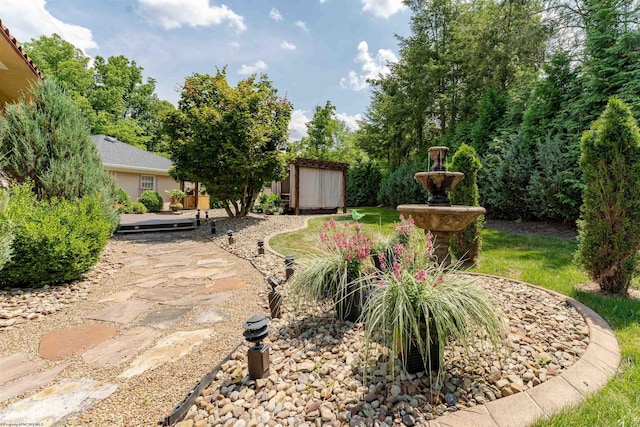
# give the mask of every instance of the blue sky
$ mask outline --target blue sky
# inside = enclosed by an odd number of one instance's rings
[[[228,78],[232,84],[254,72],[266,72],[281,95],[286,95],[295,107],[291,124],[292,139],[298,139],[305,131],[304,123],[311,118],[316,105],[324,105],[328,99],[336,106],[338,116],[352,128],[369,103],[370,91],[364,79],[385,73],[387,62],[397,60],[398,44],[394,34],[405,36],[409,34],[409,12],[403,8],[401,0],[234,0],[223,2],[215,0],[0,0],[0,19],[22,43],[43,35],[57,33],[90,56],[124,55],[144,68],[144,76],[157,79],[157,95],[176,104],[184,78],[195,72],[213,74],[216,67],[228,66]]]

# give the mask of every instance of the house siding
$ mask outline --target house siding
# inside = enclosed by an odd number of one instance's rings
[[[141,189],[141,175],[149,175],[155,177],[155,188],[164,201],[164,209],[169,209],[170,198],[165,191],[170,189],[179,188],[179,184],[170,177],[168,176],[156,175],[149,173],[134,173],[118,171],[110,171],[110,173],[115,180],[117,185],[122,188],[130,197],[133,202],[138,199],[144,190]]]

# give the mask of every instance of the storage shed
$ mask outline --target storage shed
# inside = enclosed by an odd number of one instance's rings
[[[346,214],[346,200],[347,174],[348,164],[343,163],[302,158],[298,158],[290,164],[288,177],[282,182],[272,182],[271,191],[281,196],[282,206],[286,212],[292,212],[296,214],[335,213],[340,206]]]

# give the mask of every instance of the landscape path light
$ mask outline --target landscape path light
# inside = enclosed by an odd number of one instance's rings
[[[269,277],[267,280],[268,285],[270,285],[272,289],[268,294],[268,301],[272,319],[273,318],[281,318],[281,309],[282,297],[280,293],[275,289],[280,283],[273,277]]]
[[[198,207],[196,214],[196,225],[198,228],[201,224],[200,217],[200,210]]]
[[[286,255],[285,260],[285,265],[286,269],[285,270],[285,281],[288,281],[291,276],[293,275],[294,271],[294,256],[292,255]]]
[[[246,340],[254,344],[248,351],[248,367],[250,379],[259,379],[263,378],[269,374],[270,356],[270,350],[268,345],[261,343],[267,336],[270,330],[268,325],[270,320],[267,316],[261,315],[255,315],[251,317],[242,325],[245,330],[243,334]]]
[[[259,239],[257,242],[258,248],[258,254],[260,255],[264,255],[265,251],[264,250],[264,241],[263,239]]]
[[[216,234],[216,221],[214,220],[212,220],[210,224],[211,230],[211,234],[214,235]]]
[[[227,233],[228,238],[228,242],[229,244],[233,244],[234,243],[233,232],[232,230],[228,230]]]

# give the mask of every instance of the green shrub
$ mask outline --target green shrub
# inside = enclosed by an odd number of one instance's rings
[[[104,168],[95,144],[91,141],[89,124],[80,109],[72,98],[64,93],[63,89],[50,78],[28,88],[29,95],[14,104],[8,104],[4,112],[0,117],[0,160],[0,167],[10,182],[16,183],[31,182],[33,191],[37,194],[39,199],[63,198],[68,199],[98,194],[103,198],[104,208],[111,211],[115,200],[115,183]]]
[[[116,192],[116,203],[120,204],[121,205],[127,205],[131,204],[131,199],[129,195],[124,189],[120,188],[118,188]]]
[[[98,196],[91,196],[70,200],[54,198],[50,200],[38,201],[30,186],[26,184],[10,188],[8,205],[6,211],[0,215],[0,223],[11,222],[13,232],[12,257],[5,265],[0,276],[0,286],[39,287],[48,284],[56,284],[79,278],[97,262],[111,232],[112,223],[103,208],[103,199]]]
[[[146,207],[147,211],[154,212],[161,211],[163,207],[163,200],[157,192],[153,190],[145,190],[142,194],[136,201],[142,203]]]
[[[147,213],[147,208],[143,203],[139,202],[135,202],[131,204],[131,213],[138,214],[142,214]]]
[[[581,219],[578,223],[579,233],[579,246],[577,257],[593,280],[597,282],[604,291],[626,294],[632,278],[638,273],[638,251],[640,247],[640,178],[640,129],[628,106],[616,98],[611,98],[603,114],[592,124],[591,129],[584,134],[581,140],[581,151],[580,166],[582,170],[585,187]]]
[[[374,163],[370,162],[361,163],[359,162],[355,165],[350,167],[347,178],[347,202],[349,206],[375,206],[377,203],[377,196],[382,180],[382,174],[379,168]]]
[[[11,224],[8,220],[0,222],[0,271],[3,267],[10,259],[12,250],[11,245],[13,241],[13,234],[11,228]],[[0,190],[0,218],[2,218],[7,208],[8,202],[8,193],[4,190]]]
[[[450,196],[451,202],[456,205],[479,206],[479,201],[477,181],[477,172],[481,169],[482,165],[477,156],[474,148],[466,144],[462,144],[453,156],[451,168],[454,171],[465,173],[464,179],[451,191]],[[481,231],[484,220],[483,215],[470,224],[463,230],[457,233],[452,238],[450,244],[450,252],[457,258],[464,261],[467,264],[475,264],[478,255],[481,247]]]
[[[382,183],[378,195],[378,200],[386,206],[395,207],[400,204],[413,203],[427,203],[428,194],[414,178],[415,173],[426,170],[426,168],[422,167],[415,163],[409,163],[401,166],[390,174]]]

